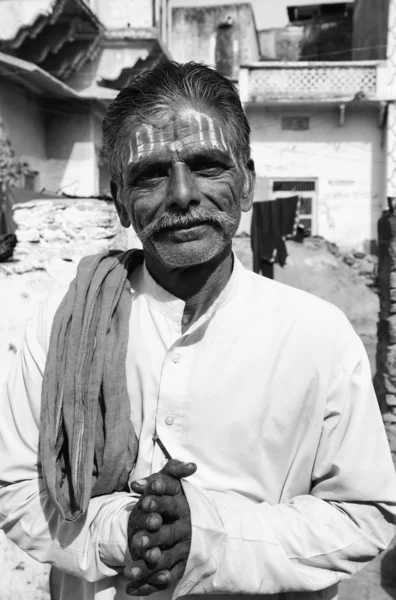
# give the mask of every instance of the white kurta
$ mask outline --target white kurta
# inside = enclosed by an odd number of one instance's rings
[[[198,472],[183,483],[192,514],[192,545],[186,571],[176,590],[157,594],[154,599],[190,594],[250,594],[263,598],[336,599],[338,582],[348,577],[388,545],[396,531],[390,523],[396,513],[396,478],[378,406],[371,383],[370,366],[361,342],[339,309],[313,296],[246,271],[236,259],[233,274],[224,292],[199,321],[182,336],[181,325],[184,303],[160,288],[142,266],[134,272],[127,369],[132,421],[140,439],[139,454],[133,480],[160,470],[165,457],[151,439],[155,429],[174,459],[197,462]],[[136,498],[124,492],[92,499],[85,521],[64,524],[48,500],[37,467],[37,455],[41,384],[53,315],[61,296],[48,301],[27,328],[26,337],[1,399],[0,450],[0,525],[15,543],[41,562],[50,562],[64,572],[61,600],[126,600],[122,568],[128,558],[126,530],[129,512]]]

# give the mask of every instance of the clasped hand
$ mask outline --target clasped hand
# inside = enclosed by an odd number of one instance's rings
[[[193,475],[198,467],[192,463],[186,464],[176,460],[170,460],[160,472],[149,476],[145,479],[131,484],[133,491],[142,495],[132,511],[128,522],[128,542],[133,562],[125,568],[124,575],[130,581],[125,591],[130,595],[147,595],[168,588],[182,577],[186,566],[191,544],[191,523],[190,510],[179,479]]]

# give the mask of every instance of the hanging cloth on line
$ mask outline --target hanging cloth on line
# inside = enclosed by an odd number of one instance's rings
[[[274,200],[253,203],[253,210],[251,226],[251,244],[253,255],[253,269],[255,273],[261,273],[268,277],[273,278],[273,266],[276,262],[282,267],[286,264],[287,254],[285,239],[293,237],[297,234],[298,225],[300,214],[300,209],[302,200],[300,196],[294,196],[285,198],[278,198]]]

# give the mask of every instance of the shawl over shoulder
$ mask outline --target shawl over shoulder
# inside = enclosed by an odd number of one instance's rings
[[[43,381],[39,449],[42,472],[49,496],[64,518],[69,521],[74,521],[86,512],[91,497],[124,490],[137,456],[138,440],[130,419],[130,400],[127,393],[126,372],[126,360],[131,302],[129,276],[133,269],[143,263],[143,251],[130,250],[126,252],[112,251],[82,258],[76,276],[58,309],[53,322]]]

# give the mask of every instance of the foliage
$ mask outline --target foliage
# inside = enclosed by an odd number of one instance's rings
[[[21,177],[29,172],[29,166],[25,161],[19,160],[16,156],[9,138],[6,131],[3,120],[0,117],[0,189],[4,189],[8,183],[12,185],[18,182]]]

